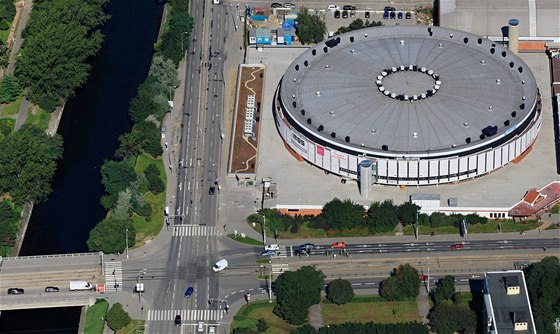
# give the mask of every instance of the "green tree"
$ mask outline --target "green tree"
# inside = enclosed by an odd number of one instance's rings
[[[416,298],[419,292],[420,278],[417,270],[409,264],[400,265],[400,266],[394,270],[391,276],[380,283],[379,292],[380,296],[388,300],[399,300]]]
[[[429,294],[433,302],[434,306],[436,306],[445,301],[452,301],[456,299],[455,296],[456,295],[454,283],[455,277],[450,275],[446,275],[446,276],[438,280],[433,291]]]
[[[558,257],[553,256],[543,258],[540,262],[534,263],[526,269],[527,283],[527,287],[534,317],[536,329],[539,334],[551,334],[555,333],[554,326],[555,319],[560,317],[560,289],[557,288],[560,286],[560,261]]]
[[[404,202],[404,203],[397,207],[397,215],[399,219],[402,223],[404,225],[415,225],[417,217],[418,211],[421,208],[415,204],[408,202]]]
[[[332,302],[338,305],[345,304],[351,301],[355,295],[353,291],[351,283],[349,281],[342,279],[336,279],[328,284],[326,298]]]
[[[0,3],[0,20],[3,20],[7,22],[12,22],[16,12],[15,7],[13,0],[1,0]],[[9,28],[10,27],[8,23],[8,30]]]
[[[19,226],[19,216],[12,206],[8,201],[4,200],[0,202],[0,246],[12,246],[15,244],[16,236]]]
[[[324,284],[324,274],[313,267],[305,266],[295,271],[287,271],[280,275],[276,280],[276,288],[277,304],[273,312],[280,317],[290,323],[296,325],[303,324],[307,317],[309,306],[319,303],[321,298],[321,294]]]
[[[465,334],[474,334],[476,331],[476,314],[465,305],[454,305],[452,302],[444,301],[433,308],[429,316],[431,329],[436,332],[442,334],[458,333]]]
[[[149,164],[144,172],[146,176],[148,183],[148,189],[153,193],[157,195],[165,190],[165,186],[163,182],[160,177],[160,172],[156,165],[154,163],[150,163],[152,164]]]
[[[370,27],[382,26],[383,24],[382,22],[376,21],[369,22],[369,20],[363,21],[362,19],[358,18],[353,21],[346,27],[341,27],[336,31],[336,35],[352,31]]]
[[[367,223],[370,230],[375,233],[386,232],[392,231],[395,227],[399,220],[397,214],[397,208],[393,204],[391,200],[386,200],[383,202],[373,202],[367,212]]]
[[[130,220],[120,220],[113,216],[109,215],[95,226],[90,232],[89,238],[87,241],[87,245],[90,251],[102,251],[109,254],[123,253],[126,248],[126,235],[128,235],[128,244],[130,248],[135,245],[135,230]],[[127,228],[129,232],[125,232]]]
[[[6,103],[14,101],[18,97],[22,90],[22,88],[14,77],[10,75],[6,75],[0,82],[0,103]]]
[[[106,320],[108,325],[111,329],[115,331],[120,329],[128,325],[131,321],[131,317],[124,310],[121,304],[117,302],[111,307],[107,313]]]
[[[337,198],[335,198],[324,205],[321,214],[324,218],[328,229],[335,229],[339,230],[348,228],[352,228],[363,225],[365,220],[365,210],[362,205],[354,203],[349,199],[342,201]]]
[[[9,193],[17,205],[30,201],[41,202],[47,199],[51,191],[50,183],[55,173],[57,160],[62,157],[62,139],[59,135],[49,136],[40,129],[33,125],[25,124],[21,129],[0,140],[0,167],[0,193]]]
[[[169,29],[163,34],[161,42],[159,46],[159,51],[164,57],[172,60],[177,65],[183,56],[183,51],[187,49],[189,45],[189,36],[183,36],[184,32],[190,33],[194,25],[194,19],[188,15],[188,0],[170,0],[171,7],[171,11],[169,14]]]
[[[102,199],[102,203],[105,208],[108,209],[114,206],[118,198],[118,193],[126,189],[130,184],[132,182],[136,180],[136,174],[133,168],[129,162],[125,160],[121,161],[116,161],[106,160],[101,168],[102,180],[107,195]]]
[[[143,148],[144,151],[154,157],[162,156],[163,151],[160,140],[160,135],[159,130],[154,123],[144,121],[135,124],[133,131],[138,133],[142,138],[142,142],[144,143]]]
[[[259,332],[251,328],[247,327],[240,327],[233,329],[232,333],[235,334],[258,334]]]
[[[312,326],[308,323],[307,323],[293,331],[292,332],[291,334],[317,334],[317,330]]]
[[[9,50],[7,46],[3,44],[0,43],[0,67],[7,67],[9,62]]]
[[[120,144],[114,156],[119,159],[127,159],[130,157],[138,155],[141,152],[144,145],[144,138],[137,132],[133,132],[122,134],[124,135],[119,136],[119,140]]]
[[[177,78],[177,69],[175,64],[172,60],[163,58],[162,56],[156,55],[152,58],[152,63],[149,71],[149,75],[156,77],[161,84],[167,89],[171,89],[179,84],[179,80]]]
[[[325,39],[324,38],[326,33],[326,26],[325,22],[316,11],[315,14],[310,14],[307,8],[302,8],[297,17],[297,34],[301,43],[304,44],[318,43]]]

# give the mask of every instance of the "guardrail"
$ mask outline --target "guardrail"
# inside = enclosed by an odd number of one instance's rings
[[[81,253],[59,254],[47,255],[29,256],[7,257],[3,257],[2,259],[3,261],[18,260],[38,259],[47,258],[64,258],[71,257],[92,256],[100,256],[100,253],[96,252],[93,252],[89,253]]]
[[[430,277],[437,276],[446,275],[463,274],[476,275],[482,278],[484,272],[502,271],[509,270],[514,270],[515,268],[502,268],[490,267],[482,268],[446,269],[436,268],[430,267]],[[373,272],[349,273],[325,273],[325,278],[363,278],[372,277],[379,278],[383,277],[385,278],[390,276],[392,272],[382,271],[371,271]]]
[[[43,298],[32,300],[12,300],[6,301],[6,298],[3,298],[0,304],[0,311],[11,310],[23,309],[46,308],[51,308],[57,306],[59,307],[64,306],[78,306],[93,305],[97,298],[89,296],[90,297],[64,298]]]

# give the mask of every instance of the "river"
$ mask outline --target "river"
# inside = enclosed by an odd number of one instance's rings
[[[101,182],[100,168],[104,160],[111,159],[118,145],[118,137],[131,129],[131,123],[128,117],[129,102],[136,94],[137,88],[147,77],[163,11],[163,6],[154,0],[111,0],[106,9],[111,18],[102,28],[105,39],[99,54],[91,61],[92,69],[88,83],[77,91],[75,98],[67,101],[58,131],[64,137],[64,155],[58,166],[53,185],[53,191],[47,203],[35,206],[21,250],[20,255],[37,255],[88,252],[86,243],[90,231],[104,216],[105,212],[100,204],[100,198],[103,193]],[[59,309],[2,312],[0,319],[0,333],[32,333],[66,334],[77,332],[80,313],[80,307]]]

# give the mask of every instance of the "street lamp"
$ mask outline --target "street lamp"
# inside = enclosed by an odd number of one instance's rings
[[[184,56],[184,52],[183,41],[183,35],[188,34],[188,32],[183,32],[181,35],[181,49],[183,53],[183,57]]]
[[[266,245],[266,217],[264,213],[264,211],[262,214],[263,218],[262,223],[262,227],[261,225],[263,236],[263,244]]]
[[[419,211],[417,207],[416,209],[416,240],[420,239],[419,238],[419,224],[418,217]]]
[[[129,258],[128,245],[128,229],[125,229],[125,233],[126,249],[126,256],[127,260]]]

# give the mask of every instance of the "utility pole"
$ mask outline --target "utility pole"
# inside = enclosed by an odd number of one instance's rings
[[[128,229],[125,229],[125,233],[126,249],[126,256],[127,260],[129,258],[128,245]]]
[[[420,239],[419,238],[419,229],[418,212],[418,208],[416,208],[416,240]]]

